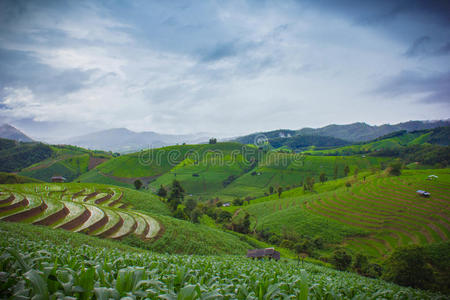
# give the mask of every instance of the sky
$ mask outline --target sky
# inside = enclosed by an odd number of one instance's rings
[[[362,1],[356,0],[256,1],[41,1],[1,0],[0,5],[0,123],[9,123],[37,138],[56,139],[79,135],[102,129],[124,127],[131,130],[175,134],[206,132],[221,136],[235,136],[253,132],[285,128],[294,129],[360,122],[378,125],[413,120],[448,119],[450,115],[450,1]]]

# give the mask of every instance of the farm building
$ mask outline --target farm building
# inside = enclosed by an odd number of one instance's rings
[[[225,207],[230,207],[231,205],[231,203],[229,202],[224,203],[222,206]]]
[[[267,258],[277,260],[281,259],[280,258],[280,253],[272,248],[267,248],[263,249],[258,249],[248,250],[247,255],[248,258],[257,259]]]
[[[430,195],[430,193],[422,190],[417,190],[416,193],[424,197],[429,197]]]
[[[58,183],[62,183],[66,181],[66,178],[65,178],[61,176],[53,176],[51,179],[52,182]]]

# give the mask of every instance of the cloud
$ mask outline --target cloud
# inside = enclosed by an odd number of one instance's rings
[[[151,130],[164,133],[186,133],[209,131],[232,135],[275,128],[295,128],[357,121],[386,122],[386,104],[373,104],[374,95],[366,93],[382,85],[386,88],[377,94],[385,97],[419,95],[424,99],[435,91],[447,92],[441,84],[422,81],[447,71],[444,56],[448,49],[445,26],[439,31],[435,22],[424,24],[421,16],[428,20],[429,12],[421,15],[417,9],[391,10],[397,6],[387,2],[372,3],[344,1],[342,7],[333,1],[304,2],[232,1],[225,2],[207,1],[185,3],[153,1],[109,2],[107,6],[100,2],[82,1],[51,1],[47,2],[5,1],[0,3],[0,89],[0,116],[22,125],[36,137],[45,127],[46,135],[62,135],[66,126],[68,132],[76,132],[94,128],[126,127],[135,130]],[[413,119],[416,111],[432,111],[439,101],[431,100],[404,109],[405,101],[399,101],[389,107],[392,121]],[[362,25],[358,19],[391,11],[390,21]],[[400,80],[396,76],[399,69],[421,70],[420,75],[409,75]],[[426,60],[409,59],[429,52],[442,52]],[[446,112],[433,112],[433,118],[438,118]],[[390,23],[393,29],[394,36],[386,29]],[[433,98],[444,97],[435,92]],[[58,132],[49,124],[57,124]],[[402,87],[391,86],[393,81]]]
[[[436,55],[449,55],[450,53],[450,42],[447,42],[446,44],[442,46],[438,49],[435,52]]]
[[[419,101],[430,104],[434,103],[438,103],[450,105],[450,72],[433,74],[431,75],[424,75],[417,72],[409,71],[404,71],[387,80],[376,89],[375,92],[385,97],[396,98],[396,97],[405,96],[417,98]]]
[[[405,56],[410,57],[414,57],[422,55],[428,54],[429,51],[427,47],[431,39],[429,36],[422,36],[418,38],[417,38],[404,54]]]

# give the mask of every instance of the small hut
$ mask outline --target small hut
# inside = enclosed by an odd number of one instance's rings
[[[267,258],[277,260],[281,259],[280,258],[280,253],[273,248],[267,248],[263,249],[258,249],[248,250],[247,255],[248,258],[257,259]]]
[[[66,178],[65,178],[61,176],[53,176],[51,179],[52,182],[57,183],[62,183],[66,181]]]

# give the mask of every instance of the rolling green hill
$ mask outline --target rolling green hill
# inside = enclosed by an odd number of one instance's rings
[[[223,200],[231,200],[237,197],[256,197],[264,195],[268,190],[270,186],[276,187],[281,186],[285,188],[301,185],[307,177],[315,177],[317,182],[321,173],[325,173],[328,178],[339,178],[344,176],[344,169],[346,165],[352,170],[366,170],[372,168],[380,168],[381,164],[390,160],[389,158],[379,157],[340,156],[336,157],[314,156],[305,156],[300,154],[263,150],[251,145],[247,146],[236,143],[219,143],[211,145],[188,145],[174,146],[157,149],[147,152],[142,152],[125,155],[109,160],[77,178],[80,182],[93,182],[132,187],[135,180],[139,179],[147,186],[150,191],[155,192],[161,185],[169,186],[174,179],[180,181],[187,194],[200,199],[206,199],[219,198]]]
[[[18,142],[11,140],[4,139],[0,139],[0,171],[5,172],[13,172],[18,171],[32,164],[39,162],[48,158],[52,155],[52,149],[47,145],[41,143],[31,142]]]
[[[54,145],[48,146],[51,151],[51,156],[34,164],[28,166],[19,172],[20,175],[26,176],[49,182],[52,176],[64,176],[68,181],[72,181],[77,177],[93,168],[97,165],[102,163],[108,160],[112,157],[111,154],[101,151],[93,151],[73,146],[65,145]]]
[[[326,150],[312,150],[303,152],[313,155],[347,155],[367,153],[377,151],[399,149],[410,146],[435,144],[436,145],[441,145],[446,146],[450,144],[450,127],[442,127],[433,129],[409,132],[405,131],[400,131],[392,133],[363,144],[358,144]]]
[[[120,239],[127,243],[143,248],[165,253],[206,254],[243,254],[251,247],[236,236],[217,229],[172,218],[168,216],[170,212],[166,205],[153,195],[132,190],[107,185],[70,183],[66,184],[34,184],[0,185],[0,221],[17,222],[39,225],[44,225],[54,229],[63,229],[102,238]]]
[[[450,240],[450,215],[448,209],[449,202],[450,174],[449,168],[436,170],[404,170],[401,176],[387,176],[382,173],[368,174],[364,173],[357,176],[316,185],[316,193],[306,192],[299,188],[284,192],[279,200],[275,195],[253,200],[249,206],[227,208],[232,212],[239,208],[238,217],[246,212],[250,214],[253,226],[256,231],[268,231],[280,237],[291,231],[310,239],[321,237],[326,243],[343,245],[356,253],[363,252],[375,259],[381,259],[398,247],[413,244],[426,245]],[[431,198],[423,198],[415,193],[419,189],[431,192]],[[434,180],[427,180],[431,173],[439,177]],[[351,183],[350,187],[345,186],[346,181]]]

